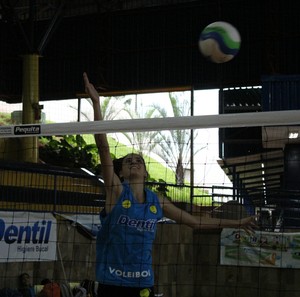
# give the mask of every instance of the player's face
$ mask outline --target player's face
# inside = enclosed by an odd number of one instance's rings
[[[122,174],[125,179],[127,179],[134,176],[136,177],[140,176],[144,178],[145,178],[147,174],[145,166],[145,163],[143,159],[140,155],[136,154],[130,154],[126,156],[125,156],[122,163]]]

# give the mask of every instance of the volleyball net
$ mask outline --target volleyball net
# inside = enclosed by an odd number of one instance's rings
[[[154,191],[162,192],[175,204],[194,215],[236,219],[252,214],[259,214],[259,236],[255,239],[268,238],[265,246],[252,244],[245,233],[227,229],[223,235],[218,232],[195,232],[190,228],[164,218],[159,225],[153,252],[156,293],[165,296],[217,296],[229,286],[222,268],[231,266],[233,270],[231,278],[233,291],[241,290],[241,283],[245,285],[245,290],[260,291],[261,285],[253,275],[251,280],[247,276],[255,269],[280,269],[284,265],[298,268],[297,262],[285,258],[290,238],[284,232],[291,229],[296,237],[300,218],[298,210],[299,199],[298,184],[296,176],[299,161],[296,157],[299,149],[298,138],[300,119],[300,111],[287,111],[136,119],[116,119],[112,120],[62,123],[6,125],[0,127],[1,178],[1,211],[0,229],[1,251],[0,276],[7,287],[18,277],[11,271],[30,272],[36,285],[44,278],[49,278],[64,283],[79,283],[85,279],[94,280],[95,256],[95,238],[97,231],[101,227],[98,215],[104,206],[105,194],[98,154],[93,133],[107,133],[112,157],[118,158],[132,152],[142,153],[149,175],[146,185]],[[28,225],[37,236],[33,245],[23,232],[24,239],[8,230],[19,231]],[[16,162],[28,154],[37,157],[37,162]],[[240,247],[242,237],[248,245]],[[259,270],[257,277],[265,271]]]
[[[57,135],[80,134],[110,133],[129,132],[139,132],[146,131],[196,129],[221,128],[257,127],[286,125],[284,126],[298,125],[300,112],[297,110],[289,110],[285,111],[278,111],[232,114],[189,116],[139,119],[111,120],[88,122],[69,123],[41,124],[18,125],[10,126],[0,126],[0,138],[35,136],[46,136]]]

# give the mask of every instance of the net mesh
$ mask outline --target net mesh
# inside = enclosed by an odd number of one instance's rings
[[[97,150],[92,133],[107,133],[112,156],[116,159],[134,151],[143,154],[149,176],[146,184],[151,190],[162,192],[178,207],[195,215],[235,219],[254,213],[259,214],[259,231],[252,237],[237,230],[227,229],[222,232],[212,231],[199,232],[164,217],[159,225],[153,248],[153,261],[156,295],[167,296],[219,296],[226,291],[234,296],[244,292],[261,293],[267,290],[267,294],[287,290],[297,295],[299,291],[281,280],[288,277],[288,268],[299,268],[298,263],[299,189],[296,177],[300,163],[297,157],[298,151],[299,111],[283,111],[220,115],[200,115],[175,117],[131,119],[111,117],[102,122],[92,122],[48,123],[29,125],[10,123],[0,126],[0,152],[2,161],[0,165],[1,202],[0,231],[1,257],[0,270],[1,286],[16,288],[20,272],[29,272],[32,284],[38,285],[44,277],[77,287],[84,280],[89,280],[89,286],[95,288],[95,237],[100,227],[99,212],[104,208],[105,194]],[[276,288],[264,286],[260,278],[266,278],[270,271],[274,277],[272,284],[276,283]],[[38,162],[31,162],[36,157]]]

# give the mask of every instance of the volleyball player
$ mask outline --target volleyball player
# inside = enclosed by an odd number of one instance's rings
[[[164,216],[181,224],[185,224],[196,229],[213,229],[227,227],[243,228],[247,231],[252,232],[255,225],[253,216],[238,220],[231,220],[194,216],[172,204],[167,198],[158,195],[145,187],[145,181],[148,175],[144,159],[138,154],[129,154],[119,160],[120,167],[117,173],[114,169],[114,165],[111,156],[106,134],[96,134],[95,139],[99,152],[106,194],[105,208],[100,214],[102,227],[97,236],[96,251],[96,279],[99,283],[98,295],[102,297],[115,296],[129,297],[154,296],[153,288],[154,284],[152,265],[152,246],[158,221]],[[90,82],[85,72],[83,78],[86,92],[92,100],[95,121],[103,120],[101,112],[99,94]]]

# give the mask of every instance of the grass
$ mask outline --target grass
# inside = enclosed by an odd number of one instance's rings
[[[167,183],[175,183],[175,175],[173,171],[169,168],[168,168],[156,160],[147,155],[143,155],[146,164],[147,170],[151,179],[158,181],[162,180]],[[108,140],[110,148],[111,153],[117,158],[119,158],[133,152],[137,153],[139,152],[135,151],[127,145],[121,143],[116,141],[113,137],[108,137]],[[84,138],[87,143],[95,143],[93,135],[84,135]]]

